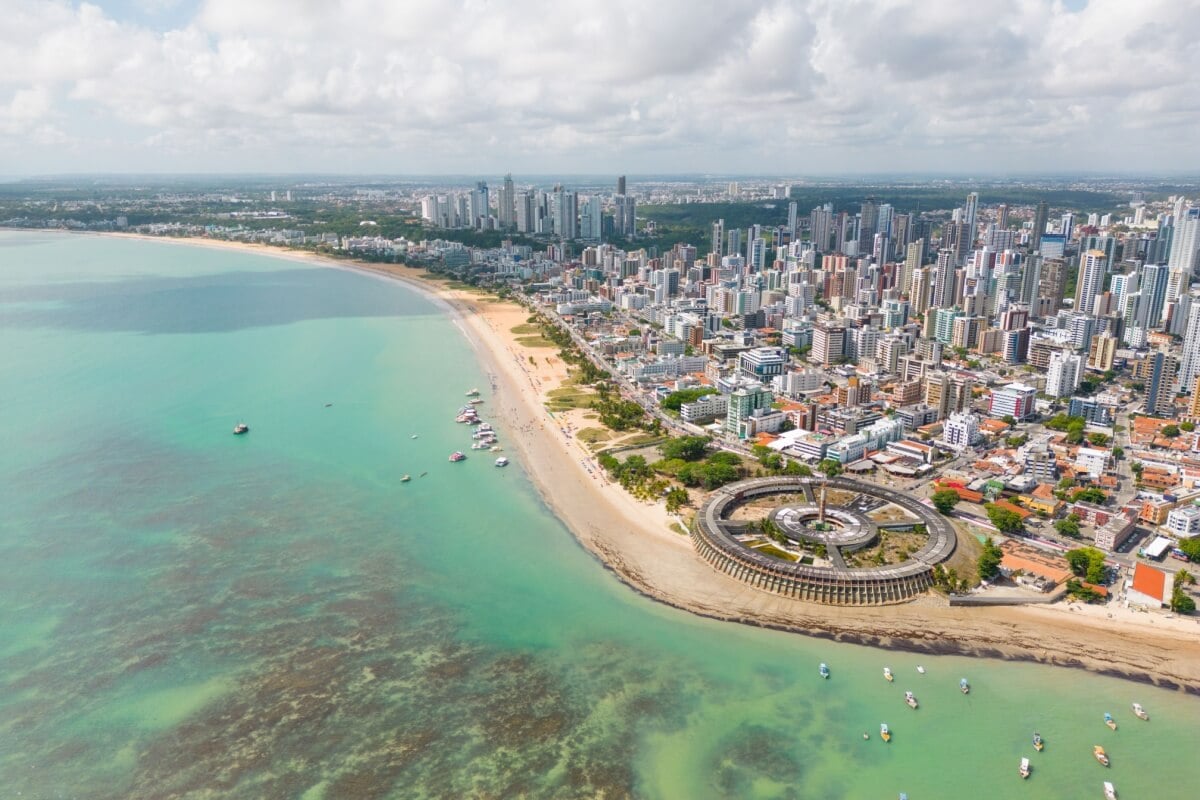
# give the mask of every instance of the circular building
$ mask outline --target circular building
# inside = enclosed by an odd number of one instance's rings
[[[874,605],[905,602],[933,586],[933,567],[953,555],[957,538],[949,522],[914,497],[886,491],[873,485],[839,477],[826,480],[815,478],[774,477],[753,479],[731,484],[713,492],[700,509],[690,534],[700,555],[717,569],[764,591],[804,600],[836,605]],[[907,557],[895,564],[854,566],[862,561],[858,554],[872,547],[881,557],[884,551],[881,535],[885,533],[909,537],[913,546],[902,550]],[[819,552],[819,560],[801,555]]]

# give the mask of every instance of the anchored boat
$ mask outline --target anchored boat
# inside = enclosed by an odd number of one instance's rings
[[[826,663],[821,663],[819,667],[819,673],[822,678],[827,679],[830,677],[830,671]]]
[[[1030,763],[1028,758],[1022,758],[1020,762],[1019,773],[1022,778],[1026,780],[1029,776],[1031,771]]]
[[[1033,745],[1036,751],[1041,752],[1044,748],[1044,741],[1038,732],[1033,732]]]
[[[914,694],[910,691],[905,691],[905,701],[907,705],[911,708],[916,709],[918,708],[918,703],[917,699]]]
[[[1118,726],[1111,714],[1105,711],[1104,716],[1105,723],[1111,730],[1116,731]]]
[[[960,690],[964,695],[969,694],[970,690],[969,684],[966,678],[962,678],[960,681]]]
[[[890,668],[885,666],[883,669],[883,674],[885,678],[888,682],[894,682],[894,677]]]
[[[1133,713],[1140,719],[1149,721],[1149,715],[1140,704],[1135,702],[1132,706]]]
[[[888,725],[885,723],[881,723],[880,729],[880,733],[881,737],[885,743],[890,742],[891,734]]]
[[[500,455],[495,461],[495,467],[504,467],[508,465],[509,461],[506,457]]]
[[[1117,793],[1114,784],[1106,781],[1103,785],[1104,787],[1104,792],[1106,800],[1117,800]]]
[[[233,435],[242,435],[249,432],[249,426],[244,423],[237,423],[233,429]]]
[[[450,455],[448,460],[451,462],[460,462],[466,460],[466,455],[460,451],[456,451]]]
[[[1103,766],[1108,767],[1110,766],[1110,761],[1102,746],[1096,745],[1093,749],[1094,758]]]

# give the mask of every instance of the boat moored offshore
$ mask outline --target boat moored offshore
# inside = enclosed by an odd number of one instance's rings
[[[970,685],[965,677],[960,680],[960,690],[964,695],[969,694],[970,690]]]
[[[1044,748],[1044,741],[1039,732],[1033,732],[1033,745],[1036,751],[1041,752]]]
[[[495,467],[504,467],[508,465],[509,461],[506,457],[500,455],[495,461]]]
[[[233,429],[233,435],[241,435],[245,434],[249,432],[249,426],[244,423],[237,423]]]
[[[1110,761],[1103,747],[1099,745],[1095,745],[1093,749],[1093,754],[1095,758],[1102,766],[1109,767],[1110,765]]]
[[[448,460],[451,462],[460,462],[466,460],[466,455],[460,451],[455,451],[450,455]]]
[[[1106,781],[1103,785],[1104,789],[1104,795],[1107,800],[1117,800],[1117,793],[1114,784]]]
[[[409,474],[405,474],[400,478],[400,482],[407,482],[411,481],[411,477]]]
[[[1029,777],[1031,770],[1030,763],[1028,758],[1022,758],[1020,762],[1019,771],[1020,776],[1024,779]]]
[[[468,397],[473,397],[477,396],[481,393],[478,388],[473,388],[464,394]]]
[[[905,702],[910,708],[917,709],[919,705],[917,699],[914,694],[910,691],[905,691]]]
[[[822,662],[819,666],[819,673],[822,678],[827,679],[830,677],[830,671],[827,665]]]
[[[885,743],[890,742],[891,734],[888,725],[885,723],[881,723],[880,730],[880,735],[882,739]]]
[[[1136,702],[1132,704],[1132,712],[1140,719],[1149,721],[1149,715],[1140,704]]]
[[[894,677],[889,667],[885,666],[883,669],[883,674],[885,678],[888,682],[894,682]]]
[[[1110,713],[1106,712],[1104,714],[1104,719],[1105,723],[1111,730],[1116,731],[1118,726],[1115,720]]]

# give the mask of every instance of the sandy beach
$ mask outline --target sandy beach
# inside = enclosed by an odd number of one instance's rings
[[[712,569],[694,553],[689,538],[669,528],[677,519],[667,514],[663,505],[641,503],[606,478],[586,446],[573,435],[585,423],[581,410],[551,415],[546,408],[547,393],[559,386],[568,373],[555,348],[525,346],[512,329],[525,323],[530,312],[516,303],[450,287],[413,267],[339,260],[266,246],[204,239],[174,239],[145,236],[154,241],[243,250],[296,261],[359,270],[400,280],[441,301],[473,344],[493,384],[493,395],[484,409],[505,430],[509,455],[527,468],[545,501],[584,547],[626,584],[650,598],[708,617],[880,647],[935,654],[956,654],[1030,661],[1079,668],[1200,694],[1200,620],[1074,605],[984,608],[951,608],[943,599],[931,596],[906,605],[865,608],[828,607],[783,598],[752,589]]]

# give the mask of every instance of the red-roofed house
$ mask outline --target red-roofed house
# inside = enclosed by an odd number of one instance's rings
[[[1168,604],[1173,590],[1173,577],[1167,573],[1141,562],[1136,562],[1134,569],[1133,576],[1128,593],[1128,600],[1130,604],[1151,606],[1156,608]]]

